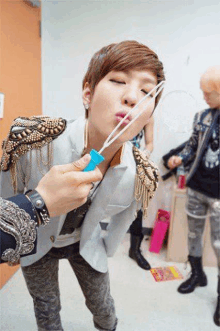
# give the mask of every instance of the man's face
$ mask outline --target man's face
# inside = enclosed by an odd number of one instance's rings
[[[132,70],[127,72],[115,71],[110,72],[99,82],[95,88],[93,95],[90,94],[90,107],[88,119],[95,129],[105,138],[107,137],[121,120],[141,99],[157,85],[157,79],[151,71],[140,71]],[[121,126],[118,130],[120,130],[125,127],[138,112],[144,109],[143,113],[140,116],[119,138],[118,142],[123,142],[132,139],[137,134],[138,134],[148,121],[152,113],[155,106],[155,99],[149,106],[145,106],[152,98],[155,93],[155,90],[131,115]],[[82,93],[86,93],[86,89],[90,89],[87,86]]]
[[[220,106],[220,94],[218,92],[214,91],[204,90],[204,89],[202,90],[204,98],[207,104],[212,108],[219,108]]]

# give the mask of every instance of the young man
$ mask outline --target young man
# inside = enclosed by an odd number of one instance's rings
[[[144,110],[140,118],[102,153],[105,159],[98,167],[104,177],[102,181],[95,185],[87,201],[83,206],[57,218],[57,222],[50,222],[45,230],[38,229],[38,241],[36,254],[21,259],[23,273],[30,293],[33,298],[36,317],[39,331],[51,330],[62,331],[59,311],[61,310],[58,283],[58,262],[60,258],[67,258],[76,275],[86,300],[86,304],[93,315],[95,327],[99,330],[116,330],[117,321],[113,299],[110,294],[110,288],[107,261],[107,256],[112,256],[125,234],[134,218],[138,206],[134,196],[136,172],[136,162],[143,171],[151,168],[151,163],[137,155],[138,151],[133,152],[132,145],[129,140],[140,132],[149,119],[160,97],[158,94],[156,101],[146,108],[146,104],[141,104],[138,110],[124,121],[123,127],[128,124],[138,111]],[[126,41],[104,47],[93,56],[86,74],[83,80],[83,101],[86,111],[86,117],[67,122],[61,119],[56,122],[45,118],[39,125],[18,122],[14,123],[11,130],[11,140],[14,134],[18,138],[16,126],[28,125],[38,131],[39,144],[34,144],[32,152],[21,149],[23,154],[20,158],[16,176],[16,168],[12,166],[12,176],[14,185],[21,191],[25,188],[35,187],[38,182],[45,167],[50,164],[64,164],[76,160],[92,149],[99,151],[105,140],[123,117],[155,86],[164,79],[163,66],[154,52],[147,47],[135,41]],[[143,184],[143,191],[149,193],[156,188],[156,170],[152,169],[150,177]],[[4,196],[11,195],[12,190],[9,184],[9,172],[5,171],[2,179]],[[107,217],[112,217],[104,238],[102,235],[100,222]],[[5,155],[5,170],[10,159],[6,150]],[[147,102],[154,96],[154,92],[148,98]],[[40,140],[42,133],[44,144]]]
[[[25,194],[19,194],[6,200],[0,197],[0,263],[6,262],[10,265],[17,264],[23,255],[32,254],[36,253],[37,235],[36,230],[36,226],[42,226],[46,225],[40,214],[37,207],[40,204],[45,205],[45,212],[50,222],[50,217],[55,217],[70,211],[75,208],[77,208],[85,203],[93,182],[99,181],[103,178],[98,168],[93,171],[87,172],[82,171],[88,164],[91,159],[90,155],[88,154],[74,163],[52,167],[50,171],[41,179],[35,190],[30,192],[35,194],[35,199],[30,201]]]
[[[211,229],[211,239],[214,251],[215,251],[218,263],[218,294],[217,305],[214,317],[214,321],[216,325],[220,326],[220,137],[219,133],[220,129],[220,66],[215,66],[207,69],[207,71],[201,76],[200,85],[205,100],[210,108],[196,114],[193,126],[193,133],[187,144],[181,153],[177,156],[172,156],[168,162],[168,166],[172,169],[190,160],[194,160],[187,177],[187,193],[188,199],[186,209],[187,209],[188,225],[189,229],[188,238],[189,254],[188,258],[192,269],[191,277],[179,286],[178,291],[183,294],[193,292],[196,286],[207,286],[207,279],[202,267],[202,236],[207,215],[209,214]]]
[[[151,267],[149,263],[144,257],[141,252],[140,247],[144,236],[142,232],[142,223],[143,213],[141,209],[140,209],[137,214],[136,218],[132,223],[129,230],[130,230],[130,242],[129,257],[130,257],[136,261],[139,267],[146,270],[150,270],[152,268]],[[146,124],[141,132],[131,140],[131,141],[135,147],[140,148],[141,146],[141,141],[144,135],[144,138],[145,146],[143,151],[145,155],[149,158],[151,153],[153,150],[153,142],[154,120],[152,116],[151,118],[147,124]]]

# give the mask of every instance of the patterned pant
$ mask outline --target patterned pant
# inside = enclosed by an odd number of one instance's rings
[[[86,305],[93,315],[94,325],[99,330],[112,331],[116,330],[117,320],[115,313],[114,301],[110,294],[110,290],[109,273],[101,273],[95,270],[83,259],[79,253],[79,243],[77,243],[72,245],[60,248],[53,248],[41,259],[32,265],[22,268],[23,273],[29,292],[33,298],[35,314],[39,331],[63,331],[59,313],[61,309],[59,288],[58,281],[58,267],[59,259],[67,258],[77,278],[86,300]]]
[[[188,200],[186,205],[188,221],[188,226],[189,230],[188,235],[188,241],[189,255],[196,257],[202,257],[202,237],[204,229],[206,218],[207,213],[209,213],[210,224],[211,230],[211,239],[212,245],[216,255],[218,263],[219,274],[220,276],[220,200],[208,197],[203,194],[188,188],[187,192]],[[195,217],[192,216],[195,215]]]

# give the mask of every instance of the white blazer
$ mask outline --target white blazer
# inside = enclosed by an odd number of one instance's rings
[[[137,204],[134,198],[134,184],[135,180],[136,166],[132,150],[132,144],[128,141],[124,147],[121,164],[109,168],[97,190],[97,192],[87,213],[81,228],[80,253],[83,258],[96,270],[103,273],[107,271],[107,256],[112,256],[135,218],[135,213],[137,209]],[[84,136],[85,118],[80,118],[74,121],[67,121],[67,126],[65,130],[58,138],[53,141],[53,165],[66,164],[74,161],[80,158],[84,147]],[[67,214],[58,217],[54,217],[47,226],[38,228],[37,249],[35,254],[21,258],[21,265],[26,266],[32,264],[41,258],[53,247],[53,243],[59,235]],[[46,173],[46,168],[41,164],[41,172],[38,166],[39,151],[34,150],[30,159],[30,152],[20,158],[21,169],[24,173],[31,169],[30,178],[27,189],[34,189],[43,175],[42,168]],[[10,178],[10,171],[5,172],[1,172],[1,196],[5,198],[14,195]],[[104,235],[99,223],[110,216],[110,222]],[[19,175],[18,178],[18,192],[23,193],[25,189]],[[46,161],[47,149],[45,145],[42,149],[43,155]]]

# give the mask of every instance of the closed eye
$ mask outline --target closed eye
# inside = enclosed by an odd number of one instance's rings
[[[115,83],[122,84],[126,84],[124,83],[126,82],[113,79],[110,79],[110,81]]]
[[[149,92],[143,89],[141,91],[145,94],[147,95]],[[153,98],[155,96],[152,94],[150,94],[149,97]]]

